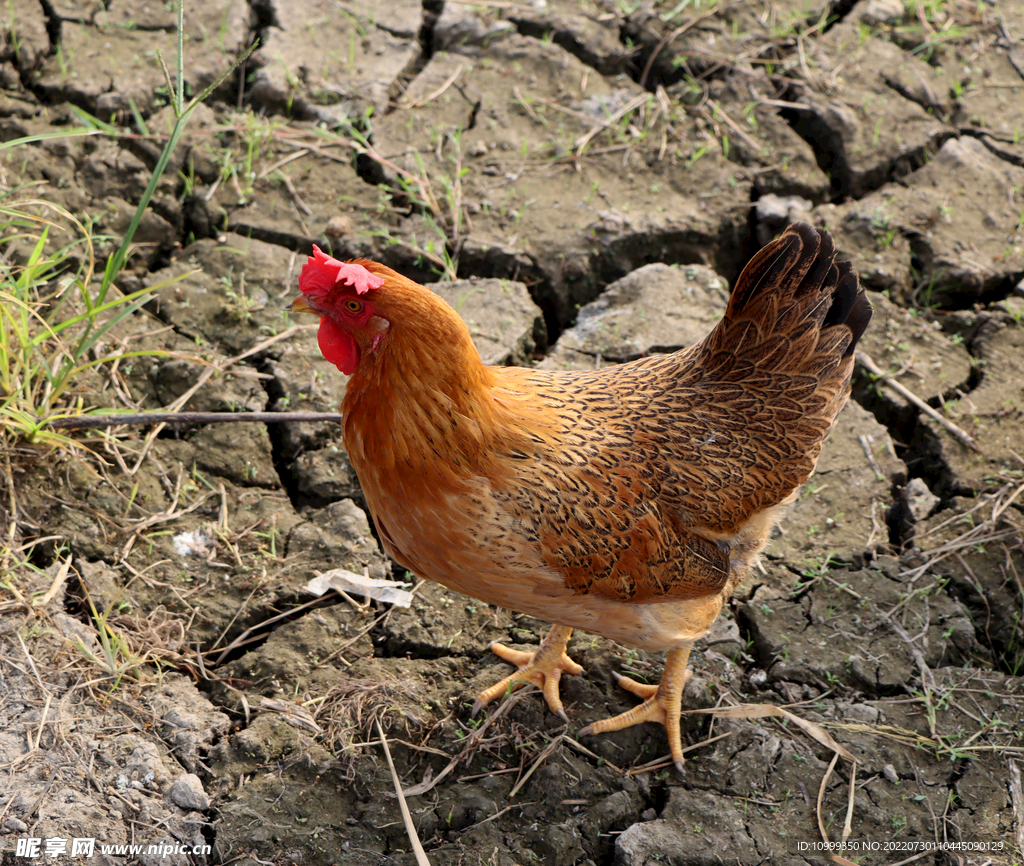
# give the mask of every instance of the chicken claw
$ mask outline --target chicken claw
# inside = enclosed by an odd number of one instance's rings
[[[536,652],[525,652],[509,648],[497,642],[491,644],[490,649],[504,660],[517,666],[519,670],[479,694],[471,712],[474,717],[480,709],[509,690],[527,684],[534,684],[541,688],[550,709],[564,721],[568,721],[559,693],[559,682],[563,671],[572,675],[580,675],[585,669],[567,656],[566,647],[573,630],[569,627],[555,625],[543,640]]]
[[[662,679],[659,685],[642,684],[629,678],[616,674],[618,684],[635,695],[645,699],[643,703],[622,714],[595,722],[580,730],[582,736],[619,730],[644,722],[656,722],[664,725],[667,732],[671,755],[677,769],[682,773],[684,761],[681,741],[680,720],[682,696],[686,684],[693,673],[687,669],[690,647],[671,650],[667,657]]]

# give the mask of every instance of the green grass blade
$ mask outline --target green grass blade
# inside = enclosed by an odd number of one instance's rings
[[[178,45],[177,60],[177,83],[176,102],[177,112],[183,112],[184,102],[184,75],[183,71],[184,67],[184,16],[183,12],[184,2],[180,0],[178,7],[178,15],[177,38]]]
[[[92,136],[101,134],[101,130],[88,128],[56,133],[42,133],[18,138],[7,141],[0,144],[0,151],[15,147],[21,145],[37,143],[42,141],[87,136]]]
[[[221,76],[185,107],[172,128],[169,138],[164,147],[121,245],[112,257],[108,260],[99,292],[99,302],[102,303],[110,286],[122,270],[127,259],[131,241],[135,232],[177,145],[184,131],[191,113],[197,105],[218,87],[257,47],[253,46],[240,56],[236,62]]]
[[[116,127],[102,120],[81,108],[69,103],[68,108],[88,129],[103,133],[117,138],[121,134]]]
[[[130,96],[128,102],[137,128],[142,136],[149,136],[150,132],[146,123],[134,100]]]
[[[56,335],[72,326],[94,320],[104,313],[121,305],[128,304],[141,297],[148,294],[157,287],[145,287],[127,295],[120,296],[99,306],[94,307],[91,313],[84,312],[52,326],[52,333]]]

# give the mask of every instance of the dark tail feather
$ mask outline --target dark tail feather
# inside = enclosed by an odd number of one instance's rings
[[[858,342],[865,331],[872,316],[872,308],[864,290],[859,284],[857,275],[849,262],[840,262],[838,266],[840,274],[839,283],[826,319],[826,324],[845,324],[850,330],[852,334],[851,342],[844,353],[844,358],[853,353]],[[832,315],[833,310],[837,310],[834,322],[829,321]]]
[[[797,223],[786,230],[781,236],[764,247],[755,254],[743,269],[732,292],[725,316],[728,319],[734,319],[762,294],[790,281],[790,272],[802,266],[802,272],[798,272],[797,282],[801,281],[812,259],[817,253],[820,242],[818,234],[809,225]]]
[[[732,294],[726,314],[726,319],[735,319],[769,293],[788,293],[796,300],[812,292],[828,292],[821,300],[830,303],[818,327],[825,328],[843,324],[851,331],[851,338],[842,356],[851,355],[870,321],[872,310],[855,271],[849,262],[835,263],[835,244],[830,235],[805,223],[794,223],[780,237],[760,250],[745,267]]]

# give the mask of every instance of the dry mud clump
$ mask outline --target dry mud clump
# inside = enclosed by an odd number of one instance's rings
[[[662,659],[577,632],[570,649],[587,673],[562,681],[568,726],[527,691],[471,719],[473,695],[508,669],[486,650],[490,640],[535,647],[546,624],[414,581],[409,608],[307,592],[309,579],[334,567],[374,578],[403,577],[379,550],[335,422],[183,426],[89,436],[81,456],[21,446],[4,465],[10,596],[0,597],[0,863],[18,864],[17,839],[92,837],[100,844],[167,844],[175,853],[108,856],[106,863],[415,863],[376,728],[386,734],[419,836],[433,864],[825,864],[821,841],[847,839],[846,863],[1020,864],[1024,855],[1024,627],[1024,9],[1017,3],[768,0],[701,3],[549,0],[534,4],[219,1],[185,4],[188,92],[200,92],[250,43],[260,47],[197,113],[143,220],[121,289],[155,287],[146,306],[109,336],[110,346],[163,351],[84,380],[86,404],[214,411],[336,411],[346,381],[320,357],[313,332],[284,312],[311,241],[341,257],[370,256],[434,286],[464,317],[488,362],[583,370],[688,345],[714,325],[744,260],[793,219],[828,227],[869,288],[875,310],[849,405],[757,572],[694,653],[683,735],[693,749],[683,778],[666,766],[664,734],[652,725],[580,740],[581,726],[632,705],[612,674],[658,678]],[[73,4],[14,0],[0,11],[0,132],[4,140],[69,130],[88,112],[116,134],[39,140],[0,151],[3,193],[57,202],[93,227],[103,256],[126,230],[171,120],[157,49],[171,59],[176,16],[158,3]],[[17,235],[3,239],[5,262],[23,264],[32,247]],[[746,705],[786,707],[793,716],[751,717]]]

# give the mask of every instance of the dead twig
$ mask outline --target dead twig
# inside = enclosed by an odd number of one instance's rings
[[[598,120],[587,133],[580,136],[575,140],[574,145],[577,158],[581,155],[584,147],[603,129],[614,124],[624,116],[648,102],[652,98],[650,94],[645,92],[636,96],[625,105],[605,119]]]
[[[215,667],[220,665],[229,653],[235,649],[246,644],[256,634],[276,622],[293,617],[305,610],[322,604],[324,600],[322,596],[310,601],[289,609],[258,623],[247,629],[224,648],[213,662]],[[206,497],[215,495],[212,491]],[[210,650],[207,654],[208,655],[214,650]]]
[[[671,757],[661,757],[638,767],[634,767],[624,773],[628,776],[637,775],[644,772],[649,772],[668,768],[674,765]],[[733,732],[726,732],[726,733],[713,736],[694,744],[687,746],[682,749],[683,754],[710,744],[714,742],[731,736]],[[716,717],[712,715],[712,720]]]
[[[879,465],[877,462],[871,449],[871,437],[865,435],[861,435],[857,437],[865,454],[871,468],[879,479],[884,477]]]
[[[984,453],[975,439],[960,427],[954,424],[930,406],[920,398],[884,371],[863,351],[859,350],[856,353],[856,361],[881,382],[883,386],[889,388],[899,394],[912,403],[944,427],[960,442],[978,453]]]
[[[1016,837],[1018,849],[1024,853],[1024,790],[1022,790],[1022,782],[1020,770],[1015,761],[1011,760],[1007,762],[1009,767],[1009,779],[1008,784],[1010,791],[1016,826]]]
[[[307,156],[315,154],[314,148],[307,148],[288,155],[280,159],[264,170],[257,176],[257,180],[261,180],[265,178],[273,172],[294,161]]]
[[[531,801],[531,802],[519,804],[512,804],[504,808],[492,815],[476,823],[474,826],[479,826],[493,820],[497,819],[511,810],[517,808],[521,809],[531,805],[536,805],[542,801]]]
[[[603,761],[604,765],[608,767],[615,772],[622,774],[624,771],[609,760],[602,758],[594,752],[567,735],[563,735],[564,742],[571,747],[581,753],[597,761]]]
[[[102,428],[122,425],[167,424],[203,424],[241,422],[266,423],[340,421],[342,416],[338,413],[324,412],[145,412],[71,417],[52,420],[47,426],[60,429]]]
[[[663,36],[649,57],[638,81],[639,87],[644,88],[649,75],[656,59],[663,49],[678,37],[707,18],[717,14],[718,10],[713,6],[710,10]]]
[[[719,103],[713,100],[709,100],[712,116],[716,114],[729,126],[729,128],[751,148],[755,156],[760,154],[764,148],[764,145],[756,141],[743,130],[724,110]],[[701,111],[707,116],[706,108]]]
[[[769,704],[741,704],[734,706],[722,708],[699,709],[683,711],[684,714],[699,713],[728,718],[746,718],[779,717],[788,719],[821,744],[853,764],[857,760],[846,748],[834,740],[821,726],[800,717],[784,708]]]
[[[822,817],[822,802],[827,785],[840,755],[838,751],[833,754],[832,759],[822,779],[816,803],[816,816],[820,834],[823,841],[827,846],[831,843]],[[829,855],[832,860],[841,866],[857,866],[853,862],[829,850]]]
[[[467,752],[481,740],[486,730],[521,700],[529,695],[534,694],[538,691],[535,687],[527,687],[514,692],[510,697],[503,701],[492,715],[488,716],[482,724],[465,739],[463,750],[450,760],[449,764],[438,774],[418,784],[404,790],[405,797],[420,796],[430,791],[452,772],[463,759]]]
[[[289,176],[282,172],[281,175],[282,182],[295,205],[305,216],[312,216],[313,212],[300,196]]]
[[[400,780],[395,767],[385,735],[378,719],[374,719],[392,777],[403,820],[418,866],[430,866],[430,862],[422,846],[412,820],[410,811],[403,792]]]
[[[404,106],[400,105],[401,108],[412,109],[424,106],[441,96],[448,88],[452,86],[464,70],[464,66],[460,64],[448,79],[437,89],[429,95],[422,99]]]
[[[1011,524],[1011,528],[997,531],[997,524],[1009,507],[1024,490],[1024,484],[1019,485],[1011,494],[1012,483],[1008,483],[992,494],[982,497],[980,502],[964,513],[955,515],[915,538],[915,543],[920,544],[923,539],[954,522],[962,520],[988,504],[992,503],[992,514],[954,539],[939,546],[926,551],[924,564],[901,573],[901,577],[910,577],[911,582],[915,581],[919,576],[942,560],[958,551],[970,548],[980,543],[992,544],[1010,539],[1018,540],[1022,531],[1019,527]],[[1003,519],[1004,524],[1011,522]],[[1002,498],[1010,493],[1006,499]]]
[[[871,503],[871,509],[870,516],[872,524],[872,528],[864,547],[865,550],[872,550],[873,543],[876,537],[880,536],[882,528],[877,519],[877,510],[878,502],[873,499]]]
[[[177,412],[190,400],[192,396],[210,380],[215,373],[222,373],[232,366],[250,356],[261,353],[274,344],[304,330],[309,330],[316,325],[294,325],[250,348],[240,354],[216,364],[209,365],[198,378],[197,382],[167,407],[168,411]],[[134,466],[125,473],[129,477],[134,476],[140,469],[157,437],[166,424],[158,422],[147,436]]]
[[[260,707],[261,712],[270,712],[278,714],[294,727],[312,734],[323,734],[323,729],[305,707],[288,701],[262,697]]]
[[[533,774],[556,749],[564,741],[564,735],[559,735],[550,742],[541,752],[527,771],[516,783],[507,796],[507,799],[512,799],[525,784]]]
[[[896,619],[892,617],[887,617],[890,625],[900,638],[905,642],[920,673],[926,709],[926,715],[930,734],[933,739],[938,739],[935,723],[935,714],[933,692],[935,686],[934,679],[921,651],[916,642]],[[884,617],[881,611],[872,605],[875,612],[880,616]]]

